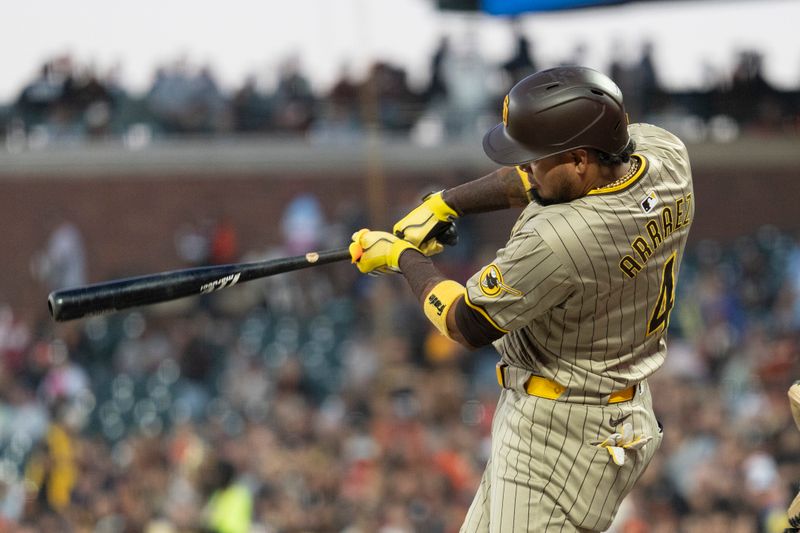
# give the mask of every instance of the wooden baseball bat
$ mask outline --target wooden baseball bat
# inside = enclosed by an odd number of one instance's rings
[[[309,253],[303,255],[264,261],[184,269],[116,280],[74,288],[54,291],[48,296],[48,307],[53,320],[65,321],[112,312],[124,309],[168,301],[190,296],[208,293],[248,281],[319,265],[350,259],[348,247]]]
[[[53,320],[66,321],[94,315],[104,314],[129,308],[164,302],[190,296],[208,293],[252,280],[352,258],[347,247],[318,252],[310,252],[304,255],[257,262],[233,264],[186,269],[128,278],[74,288],[54,291],[48,297],[48,308]],[[458,238],[454,222],[445,222],[434,228],[426,239],[435,238],[448,245],[456,245]]]

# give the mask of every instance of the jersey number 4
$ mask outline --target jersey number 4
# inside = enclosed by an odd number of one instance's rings
[[[673,252],[664,264],[657,302],[650,315],[647,330],[647,336],[662,329],[662,327],[665,332],[668,325],[670,313],[674,305],[675,295],[675,278],[674,269],[676,258],[676,252]]]

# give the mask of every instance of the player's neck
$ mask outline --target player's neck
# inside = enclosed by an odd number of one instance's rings
[[[616,165],[612,167],[599,166],[600,170],[594,189],[613,187],[625,182],[635,175],[638,168],[638,162],[635,158],[631,158],[629,162]]]

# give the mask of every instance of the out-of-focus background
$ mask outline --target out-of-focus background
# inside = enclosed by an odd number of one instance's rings
[[[0,531],[109,532],[457,532],[488,456],[491,417],[498,394],[492,348],[467,353],[432,331],[400,277],[362,277],[348,264],[331,265],[257,281],[209,296],[57,325],[47,316],[46,295],[53,289],[177,268],[279,257],[341,246],[360,227],[387,228],[427,193],[477,177],[494,169],[479,147],[483,132],[498,121],[503,95],[516,80],[543,67],[580,63],[605,71],[623,88],[631,120],[662,124],[686,140],[692,159],[698,208],[680,278],[666,365],[651,379],[657,414],[667,428],[663,448],[622,508],[614,532],[781,532],[800,477],[800,435],[792,421],[785,391],[800,374],[798,355],[800,316],[799,170],[800,166],[800,5],[793,1],[599,2],[597,7],[559,11],[559,2],[482,2],[411,0],[259,2],[38,2],[14,5],[4,12],[0,90],[0,450]],[[460,221],[461,242],[435,260],[446,274],[462,282],[487,262],[506,240],[516,212],[483,215]],[[508,14],[537,4],[546,11]]]

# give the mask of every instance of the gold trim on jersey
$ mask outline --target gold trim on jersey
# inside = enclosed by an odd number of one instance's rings
[[[531,187],[530,179],[528,173],[523,170],[518,165],[515,168],[520,178],[523,185],[524,190],[528,193],[530,191]]]
[[[471,302],[468,292],[465,293],[464,301],[468,306],[476,311],[480,314],[494,327],[499,331],[505,334],[510,332],[509,331],[499,326],[486,312],[482,307]]]
[[[630,157],[636,157],[640,162],[639,168],[635,174],[622,183],[613,187],[608,187],[596,189],[589,191],[586,195],[599,195],[617,192],[625,189],[634,184],[645,172],[649,164],[647,159],[643,156],[639,154],[634,154]]]

